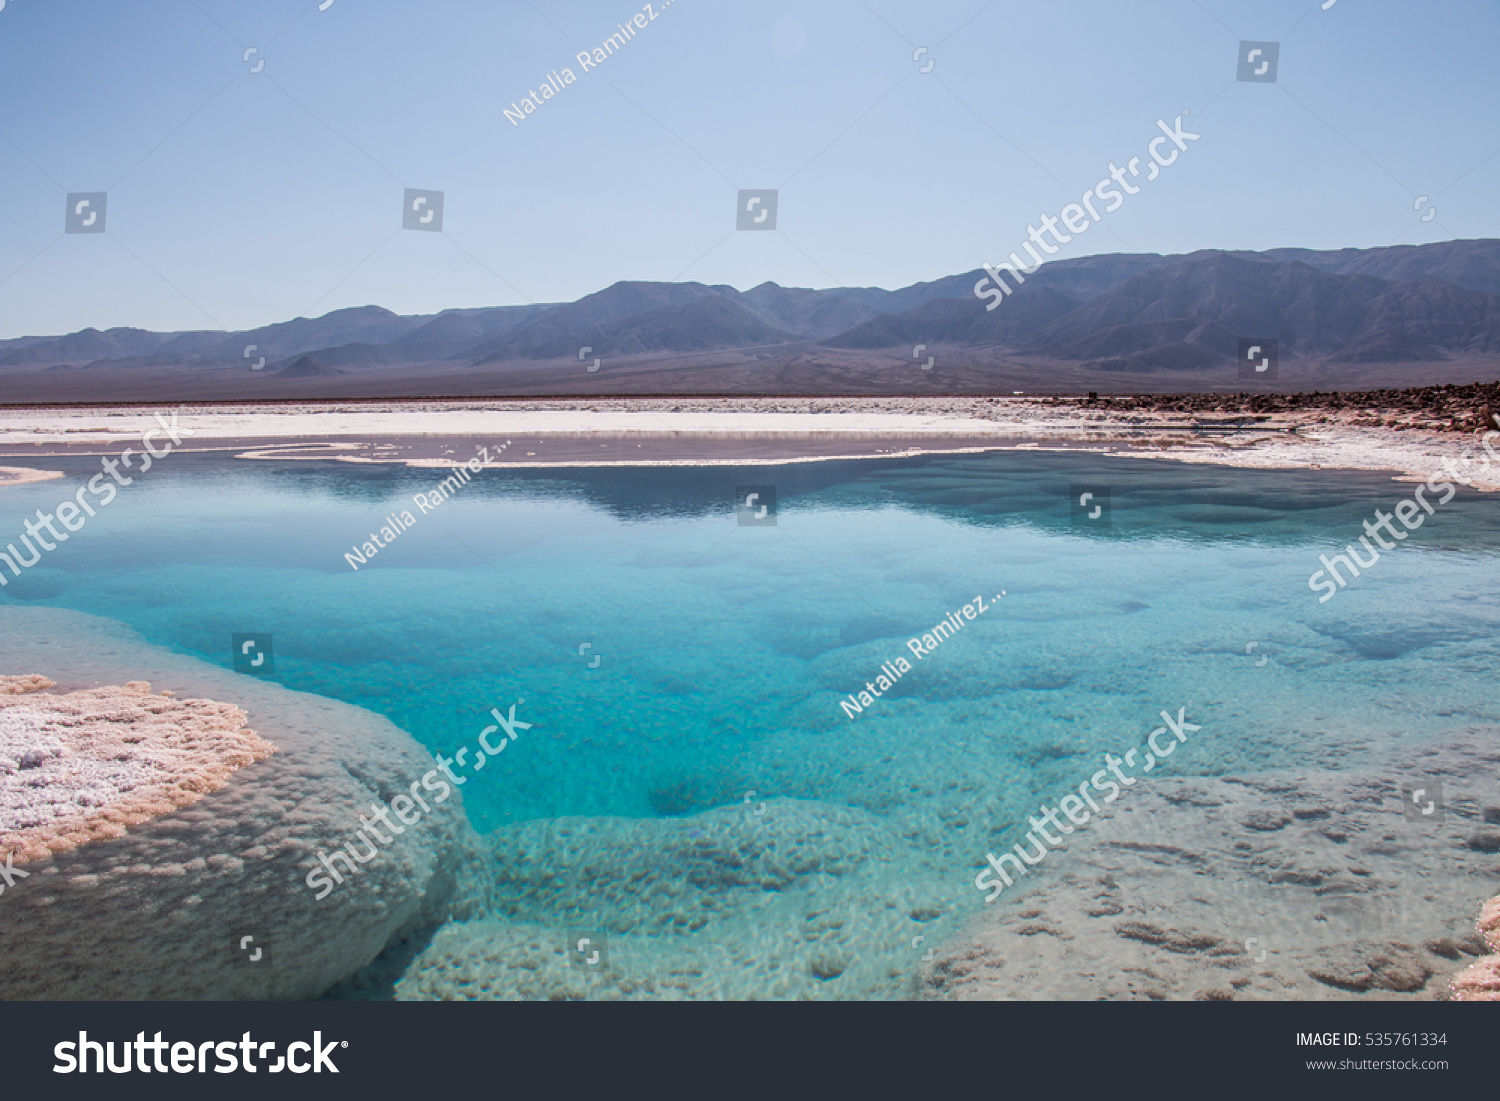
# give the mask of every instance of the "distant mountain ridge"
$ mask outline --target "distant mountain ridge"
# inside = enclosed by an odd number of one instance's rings
[[[521,362],[577,359],[586,347],[592,357],[628,357],[806,346],[856,350],[955,345],[1041,359],[1073,361],[1112,371],[1193,370],[1233,360],[1239,337],[1276,338],[1283,356],[1312,356],[1343,363],[1415,361],[1500,353],[1500,240],[1486,239],[1327,252],[1287,247],[1260,252],[1205,250],[1185,255],[1107,254],[1046,263],[991,311],[973,291],[987,276],[981,269],[891,291],[871,287],[812,290],[765,283],[744,292],[725,285],[624,281],[569,303],[446,310],[434,315],[401,316],[373,304],[235,333],[208,331],[158,333],[132,328],[0,340],[0,373],[79,368],[226,368],[266,358],[264,376],[315,377],[406,366],[490,367]]]

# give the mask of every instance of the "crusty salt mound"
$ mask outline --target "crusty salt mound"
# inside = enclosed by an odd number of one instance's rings
[[[127,828],[190,805],[225,786],[235,771],[272,755],[277,748],[246,727],[247,712],[233,705],[200,699],[176,700],[169,694],[153,694],[145,681],[49,696],[38,691],[54,684],[45,677],[0,677],[0,850],[18,864],[69,851],[92,841],[123,836]]]
[[[55,682],[41,675],[27,675],[25,676],[0,676],[0,697],[11,695],[19,695],[48,688],[55,687]]]
[[[1483,1000],[1500,1001],[1500,897],[1495,897],[1484,906],[1477,927],[1492,950],[1492,954],[1483,958],[1454,978],[1450,985],[1452,1001],[1478,1001]]]
[[[318,856],[350,843],[375,802],[387,804],[435,766],[432,757],[412,737],[377,714],[155,647],[121,624],[69,610],[0,605],[0,671],[16,675],[43,669],[69,692],[47,692],[47,678],[28,676],[0,680],[5,834],[32,830],[31,841],[74,833],[62,851],[44,843],[0,885],[0,1002],[33,999],[106,1000],[289,1000],[316,997],[362,971],[386,949],[452,918],[467,918],[483,890],[470,855],[477,842],[456,792],[320,899],[306,879],[323,868]],[[0,869],[9,852],[0,841]]]

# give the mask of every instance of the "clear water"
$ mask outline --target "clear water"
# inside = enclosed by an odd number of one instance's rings
[[[976,456],[728,468],[486,472],[355,572],[343,555],[440,479],[436,472],[333,463],[269,464],[175,455],[0,594],[0,600],[82,609],[127,623],[153,642],[228,667],[232,632],[272,632],[277,682],[380,712],[437,754],[473,744],[493,707],[517,710],[535,729],[463,789],[476,829],[565,816],[676,817],[772,797],[841,804],[885,818],[914,844],[960,908],[979,901],[970,882],[987,849],[1014,839],[1022,811],[1093,769],[1103,753],[1139,743],[1161,709],[1182,707],[1213,736],[1172,761],[1178,775],[1295,766],[1346,733],[1393,744],[1463,725],[1500,722],[1495,561],[1500,545],[1494,499],[1464,490],[1395,551],[1323,606],[1306,585],[1320,555],[1352,542],[1377,507],[1388,510],[1412,488],[1383,474],[1255,472],[1076,453],[1010,452]],[[838,706],[944,616],[980,595],[992,605],[853,720]],[[36,508],[51,509],[98,469],[97,460],[47,461],[69,477],[0,493],[0,534],[9,539]],[[780,504],[776,526],[739,526],[732,508],[737,485],[775,484]],[[1084,526],[1069,514],[1071,486],[1109,487],[1110,525]]]

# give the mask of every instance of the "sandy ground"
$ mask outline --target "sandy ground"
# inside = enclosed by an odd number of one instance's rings
[[[1470,475],[1476,488],[1500,490],[1500,452],[1490,461],[1475,435],[1370,425],[1368,414],[1314,410],[1272,414],[1210,415],[1145,411],[1107,411],[1028,398],[943,398],[798,398],[538,400],[482,402],[393,402],[179,407],[179,423],[194,432],[184,451],[222,451],[254,459],[334,459],[432,466],[468,460],[482,446],[491,448],[493,466],[666,465],[744,464],[1011,448],[1089,448],[1116,455],[1263,468],[1392,470],[1400,477],[1423,480],[1467,453],[1474,459]],[[53,456],[119,453],[155,424],[152,408],[57,408],[0,411],[0,459],[39,461]],[[493,455],[506,440],[513,441],[500,457]]]

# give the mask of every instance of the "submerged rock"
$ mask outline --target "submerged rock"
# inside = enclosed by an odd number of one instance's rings
[[[914,974],[957,916],[951,897],[952,879],[938,864],[924,870],[909,841],[872,814],[831,804],[784,799],[724,807],[687,819],[583,818],[528,822],[489,835],[495,899],[484,920],[445,925],[407,968],[394,993],[400,1000],[861,999],[904,997]]]
[[[1452,981],[1453,998],[1500,998],[1500,956],[1483,956],[1486,944],[1468,933],[1476,883],[1493,878],[1493,857],[1471,842],[1469,799],[1480,808],[1494,805],[1500,790],[1500,730],[1479,726],[1431,736],[1359,768],[1262,772],[1139,785],[1030,868],[945,945],[923,977],[922,997],[950,1000],[1031,999],[1056,1000],[1441,1000]],[[1465,804],[1449,804],[1446,819],[1407,818],[1401,785],[1434,777],[1464,777]],[[1480,928],[1495,946],[1500,928],[1500,899],[1486,909]]]

